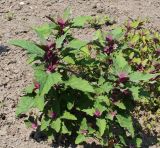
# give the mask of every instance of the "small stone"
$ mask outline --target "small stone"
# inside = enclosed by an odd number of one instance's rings
[[[89,1],[85,4],[90,5],[90,1]]]
[[[6,127],[3,127],[0,131],[0,135],[2,136],[7,134]]]
[[[97,5],[95,3],[92,7],[93,9],[97,8]]]
[[[101,4],[99,3],[97,3],[96,6],[96,8],[101,8]]]
[[[6,77],[3,82],[3,85],[7,84],[10,80],[8,77]]]
[[[102,8],[100,9],[99,10],[98,8],[97,13],[103,13],[104,11],[104,9]]]
[[[19,70],[15,69],[13,72],[16,74],[20,73],[19,72]]]
[[[22,5],[26,4],[23,2],[18,3],[21,5]]]
[[[14,7],[16,8],[14,9],[18,11],[22,9],[22,5],[17,5]]]

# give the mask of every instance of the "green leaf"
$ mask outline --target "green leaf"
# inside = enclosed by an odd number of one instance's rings
[[[83,53],[83,55],[87,57],[91,55],[90,54],[88,47],[87,49],[87,46],[83,47],[79,50]]]
[[[160,91],[160,85],[158,88],[158,91]]]
[[[136,138],[136,146],[137,148],[141,148],[142,144],[142,139],[140,138]]]
[[[38,96],[36,96],[35,99],[35,106],[41,111],[43,111],[45,104],[45,102],[44,97]]]
[[[116,117],[121,127],[122,127],[128,130],[132,136],[133,138],[134,136],[134,130],[131,116],[126,115],[128,116],[116,115]]]
[[[140,99],[139,95],[140,91],[140,88],[137,86],[133,86],[130,88],[129,89],[132,93],[132,95],[134,99],[135,100],[139,100]]]
[[[27,128],[30,128],[32,126],[32,122],[28,120],[24,120],[24,122]]]
[[[70,136],[71,133],[67,128],[65,124],[64,123],[63,121],[62,124],[62,131],[60,131],[64,134],[69,134]]]
[[[75,142],[75,144],[79,144],[85,141],[86,139],[86,137],[84,135],[80,134],[79,134],[76,139]]]
[[[27,63],[30,64],[37,60],[38,60],[37,55],[35,54],[28,54],[28,56]]]
[[[11,40],[9,43],[13,45],[18,46],[22,48],[26,49],[29,54],[34,54],[38,56],[39,57],[43,57],[44,53],[44,51],[39,47],[32,42],[24,40]]]
[[[78,50],[85,46],[86,44],[87,46],[87,42],[86,41],[82,41],[77,39],[75,39],[70,42],[69,43],[67,46],[67,48],[77,49]]]
[[[95,112],[97,108],[102,114],[104,110],[105,112],[107,110],[106,105],[105,106],[103,102],[102,104],[100,100],[96,100],[94,103]]]
[[[65,34],[60,37],[56,39],[56,48],[61,48],[64,41],[68,33],[67,31]]]
[[[86,117],[85,119],[84,117],[81,123],[80,130],[87,130],[88,128]]]
[[[66,22],[68,20],[71,14],[71,10],[68,6],[64,11],[63,16],[63,18]]]
[[[111,32],[113,39],[119,40],[124,34],[124,33],[121,27],[117,27],[119,28],[116,28],[113,30]]]
[[[131,22],[131,27],[136,28],[138,27],[141,22],[140,20],[135,20]]]
[[[39,90],[40,96],[43,96],[48,93],[52,86],[55,86],[53,85],[57,84],[62,81],[61,78],[62,77],[61,74],[60,74],[56,72],[57,73],[50,73],[45,76],[41,75],[43,79],[42,78],[40,82],[39,80],[40,86],[40,92]]]
[[[93,114],[95,111],[93,108],[91,109],[83,109],[82,111],[91,116],[93,116]]]
[[[109,82],[107,82],[103,84],[98,88],[97,87],[96,92],[99,94],[105,93],[109,93],[111,89],[112,91],[113,87],[113,84]]]
[[[98,81],[98,85],[100,85],[104,84],[105,80],[104,77],[101,76]]]
[[[133,72],[135,73],[131,73],[129,77],[130,77],[130,81],[134,82],[138,82],[137,83],[141,81],[147,82],[148,81],[151,79],[156,77],[158,75],[156,74],[148,74],[150,73],[146,74],[141,72]]]
[[[90,16],[79,16],[75,18],[74,18],[72,22],[72,27],[84,27],[84,26],[88,21],[92,19],[92,17]]]
[[[58,133],[60,131],[61,127],[61,121],[59,117],[58,119],[57,119],[53,121],[52,120],[51,127],[52,128]]]
[[[47,77],[47,73],[43,70],[39,69],[37,70],[36,68],[34,75],[34,76],[36,80],[36,81],[40,83],[45,82],[45,81]]]
[[[116,75],[120,72],[126,72],[127,74],[131,72],[131,68],[128,63],[123,56],[123,54],[122,53],[118,53],[114,56],[116,57],[113,57],[113,66],[112,73],[116,74]]]
[[[70,110],[74,107],[74,102],[68,102],[67,105],[67,109]]]
[[[53,30],[54,28],[56,30],[58,26],[57,23],[52,21],[53,22],[49,23],[49,27]]]
[[[119,102],[114,103],[115,105],[121,109],[125,110],[126,108],[126,107],[123,102],[117,101]]]
[[[75,64],[75,61],[73,60],[74,59],[69,56],[67,56],[63,58],[63,61],[67,63],[68,64]]]
[[[41,121],[41,128],[40,126],[41,131],[45,130],[47,127],[48,129],[48,127],[50,123],[51,119],[48,118],[43,116],[42,120]]]
[[[110,106],[110,101],[108,97],[109,96],[99,96],[96,98],[100,101],[101,101],[105,102],[107,106]]]
[[[95,33],[94,36],[94,40],[98,40],[103,47],[105,44],[105,40],[102,34],[102,32],[99,28]]]
[[[35,104],[34,98],[32,97],[26,96],[22,96],[24,97],[21,97],[20,101],[16,109],[16,116],[20,115],[21,113],[25,113],[29,111],[29,109],[33,108]]]
[[[77,120],[77,118],[72,114],[66,111],[65,111],[62,117],[60,118],[62,119],[73,120]]]
[[[24,89],[25,94],[26,93],[27,94],[31,94],[32,93],[34,88],[34,84],[32,84],[28,86]]]
[[[75,76],[71,76],[69,80],[65,82],[67,83],[64,83],[74,89],[80,90],[84,92],[94,92],[94,91],[93,87],[89,84],[89,82],[81,78],[79,78]]]
[[[137,35],[134,35],[131,41],[131,44],[136,44],[140,38],[139,34],[135,34]]]
[[[39,37],[44,40],[47,39],[52,32],[52,29],[48,23],[46,23],[38,27],[34,28]]]
[[[110,91],[113,87],[112,83],[108,82],[105,83],[101,86],[99,87],[102,89],[106,92],[109,93]]]
[[[105,119],[97,119],[96,124],[98,126],[99,130],[101,136],[103,136],[104,133],[106,129],[106,124],[107,124]]]
[[[120,135],[119,137],[120,141],[123,145],[127,146],[125,141],[124,137]]]
[[[62,78],[61,73],[60,75],[57,71],[56,73],[49,73],[47,77],[46,82],[42,88],[39,90],[43,90],[41,91],[41,95],[43,95],[47,93],[48,93],[49,89],[54,85],[62,81],[61,76]]]
[[[124,147],[120,144],[117,144],[113,147],[116,148],[121,148]]]

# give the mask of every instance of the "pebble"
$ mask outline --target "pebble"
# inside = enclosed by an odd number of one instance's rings
[[[97,10],[97,13],[103,13],[105,10],[102,8],[101,8]]]
[[[22,5],[26,4],[23,2],[18,3],[21,5]]]
[[[46,6],[49,7],[53,5],[51,3],[47,3]]]
[[[14,9],[18,11],[22,9],[22,5],[16,5]]]
[[[91,4],[89,0],[86,4],[89,5]]]
[[[59,0],[58,2],[60,3],[64,1],[65,0]]]
[[[3,82],[3,86],[4,85],[8,83],[10,79],[7,77],[6,77]]]
[[[97,5],[95,4],[94,3],[92,7],[93,9],[97,8]]]
[[[3,127],[0,131],[0,136],[6,135],[7,134],[6,127]]]

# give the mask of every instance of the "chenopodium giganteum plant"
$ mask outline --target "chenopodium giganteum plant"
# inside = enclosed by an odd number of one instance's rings
[[[24,121],[33,128],[44,132],[49,138],[56,139],[57,136],[64,137],[63,140],[68,139],[76,144],[80,144],[86,142],[95,142],[100,145],[112,147],[122,147],[134,145],[139,148],[142,142],[133,125],[132,115],[132,111],[136,103],[141,101],[145,98],[152,98],[159,96],[159,74],[160,66],[159,62],[160,48],[160,36],[158,33],[149,31],[142,27],[143,23],[139,20],[133,21],[128,21],[126,25],[112,29],[106,33],[101,31],[101,29],[95,30],[93,41],[85,41],[75,38],[71,32],[73,28],[83,28],[87,25],[92,27],[93,18],[89,16],[80,16],[71,19],[69,9],[66,9],[63,16],[57,20],[50,17],[47,18],[52,22],[35,28],[35,30],[40,38],[41,43],[39,44],[30,41],[22,40],[13,40],[9,43],[21,47],[27,50],[29,59],[29,63],[32,63],[34,70],[34,80],[33,84],[25,89],[25,95],[21,98],[16,111],[17,116],[28,112],[29,119]],[[35,107],[38,111],[33,110]]]

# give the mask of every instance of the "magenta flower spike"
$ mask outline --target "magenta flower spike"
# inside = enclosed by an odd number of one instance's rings
[[[47,46],[47,48],[48,50],[54,48],[55,47],[55,43],[54,43],[50,41],[48,41]]]
[[[110,35],[109,34],[106,38],[107,43],[108,42],[112,42],[113,41],[113,37]]]
[[[40,88],[40,84],[37,82],[34,84],[35,88],[35,89],[39,89]]]
[[[88,130],[81,130],[80,133],[84,135],[86,135],[88,132]]]
[[[47,71],[52,72],[54,72],[57,67],[58,62],[59,61],[56,60],[52,61],[52,64],[51,62],[47,68]]]
[[[51,50],[47,50],[49,51],[46,51],[44,56],[44,60],[47,62],[52,58],[52,54],[53,55]]]
[[[154,64],[155,69],[159,70],[160,68],[160,63],[155,63],[157,64]]]
[[[134,147],[131,143],[129,146],[129,148],[135,148],[135,145]]]
[[[112,117],[114,118],[116,116],[117,112],[118,111],[113,111],[115,112],[111,112]]]
[[[153,38],[153,41],[156,43],[154,44],[158,44],[160,42],[158,38]]]
[[[101,116],[102,113],[97,109],[96,110],[94,113],[94,114],[97,118]]]
[[[113,47],[113,46],[108,47],[108,46],[104,48],[104,53],[108,54],[109,55],[112,53],[114,48]]]
[[[46,56],[46,57],[49,61],[53,56],[53,52],[50,50],[48,50]]]
[[[131,29],[131,25],[129,21],[127,23],[126,29],[127,27],[127,31],[130,31]]]
[[[144,66],[141,64],[140,63],[137,67],[137,70],[140,71],[144,71]]]
[[[119,79],[119,82],[122,83],[126,82],[128,79],[128,74],[124,72],[120,72],[118,75]]]
[[[122,91],[124,94],[125,95],[129,95],[130,93],[128,89],[126,89]]]
[[[51,112],[51,115],[50,115],[52,119],[56,119],[57,117],[57,113],[55,112]]]
[[[36,123],[32,123],[32,125],[31,125],[33,129],[37,129],[38,125]]]
[[[34,82],[34,87],[33,92],[34,92],[40,88],[40,84],[38,82]]]
[[[156,50],[156,53],[159,57],[160,56],[160,48]]]
[[[52,72],[55,70],[55,66],[51,64],[50,64],[47,69],[47,71]]]
[[[65,27],[66,23],[63,19],[62,20],[61,18],[57,20],[57,22],[62,29]]]

